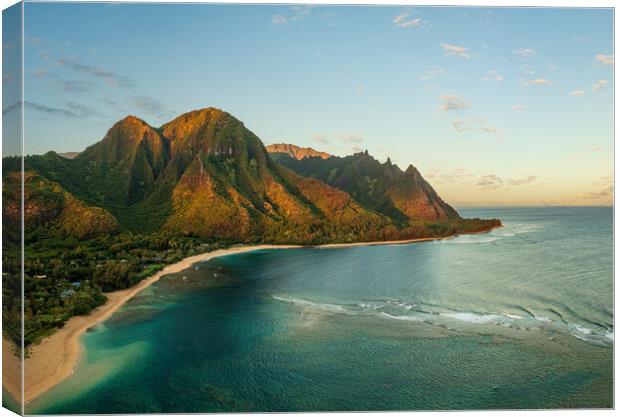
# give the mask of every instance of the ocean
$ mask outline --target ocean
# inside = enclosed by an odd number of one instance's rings
[[[26,406],[28,414],[51,414],[282,411],[544,409],[553,408],[609,408],[613,406],[613,208],[531,208],[461,209],[463,217],[499,218],[505,226],[487,233],[413,244],[353,247],[268,250],[220,257],[165,277],[139,294],[105,322],[82,336],[83,354],[75,374]]]

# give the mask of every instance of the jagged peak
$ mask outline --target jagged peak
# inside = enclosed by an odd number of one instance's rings
[[[397,174],[401,174],[402,172],[400,168],[397,164],[393,163],[390,157],[389,156],[383,164],[386,168],[387,169],[389,169],[392,173]]]
[[[415,167],[411,164],[410,163],[405,172],[406,175],[420,175],[420,174],[416,167]]]

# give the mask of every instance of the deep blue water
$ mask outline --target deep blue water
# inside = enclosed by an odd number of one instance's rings
[[[612,407],[613,305],[613,209],[607,208],[461,209],[464,217],[500,218],[505,226],[488,233],[415,244],[326,249],[267,250],[218,258],[165,278],[144,291],[111,318],[82,337],[85,352],[75,375],[28,405],[28,413],[87,413],[448,409]]]

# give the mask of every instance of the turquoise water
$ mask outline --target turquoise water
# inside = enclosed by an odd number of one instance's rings
[[[165,278],[144,291],[111,318],[82,337],[85,352],[75,374],[27,406],[28,413],[112,413],[258,411],[579,408],[612,408],[613,308],[613,212],[611,208],[520,208],[508,209],[460,210],[467,217],[500,218],[506,226],[487,233],[417,244],[325,249],[268,250],[218,258]]]
[[[19,401],[16,401],[3,387],[2,392],[2,407],[12,411],[17,414],[21,414],[21,407]]]

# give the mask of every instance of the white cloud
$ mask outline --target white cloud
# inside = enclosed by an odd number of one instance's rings
[[[363,142],[364,139],[362,135],[358,133],[344,133],[339,136],[340,140],[347,143],[353,143],[357,144]]]
[[[545,61],[543,64],[543,66],[546,70],[553,71],[559,68],[558,67],[558,66],[551,61]]]
[[[481,134],[491,134],[495,135],[499,134],[499,129],[491,125],[485,120],[481,118],[472,118],[470,119],[455,119],[451,121],[452,126],[458,133],[462,135],[466,133]]]
[[[523,83],[524,86],[535,85],[550,85],[551,83],[551,81],[547,79],[541,78],[539,79],[528,80]]]
[[[456,168],[450,173],[441,173],[442,171],[436,170],[438,169],[429,170],[425,177],[430,179],[431,177],[433,180],[433,182],[440,183],[454,183],[458,182],[462,183],[466,183],[470,180],[476,176],[466,169],[462,168]]]
[[[132,102],[135,107],[141,110],[145,113],[160,119],[173,117],[176,112],[168,110],[166,106],[161,102],[153,97],[145,96],[136,96],[132,98]]]
[[[535,73],[534,68],[531,64],[527,63],[519,65],[520,70],[530,75],[532,75]]]
[[[366,86],[363,84],[358,84],[355,88],[356,93],[361,94],[365,92],[366,90]]]
[[[598,91],[604,87],[608,84],[608,81],[606,80],[599,80],[593,85],[592,89],[594,92]]]
[[[317,142],[323,144],[329,144],[330,142],[330,140],[324,135],[314,135],[312,139]]]
[[[585,90],[575,90],[570,93],[571,96],[580,96],[585,94]]]
[[[594,192],[590,192],[580,195],[572,197],[572,201],[576,201],[595,202],[599,204],[613,204],[613,199],[614,189],[613,185],[604,188],[599,191]]]
[[[443,110],[450,111],[459,112],[468,108],[470,106],[466,103],[462,97],[454,95],[443,95],[438,98],[443,101],[440,107]]]
[[[41,78],[46,77],[49,73],[48,69],[34,69],[31,73],[33,77]]]
[[[305,5],[301,5],[297,6],[290,7],[291,13],[287,15],[285,14],[277,14],[272,17],[271,21],[275,24],[282,25],[300,20],[310,15],[311,13],[311,6]]]
[[[121,87],[130,89],[135,87],[134,81],[130,78],[102,68],[82,63],[72,59],[61,58],[54,61],[56,66],[68,68],[76,72],[94,79],[98,79],[103,81],[110,86],[115,87]]]
[[[399,14],[393,19],[393,23],[396,28],[405,29],[418,28],[418,29],[424,26],[427,26],[428,22],[419,17],[412,17],[413,11],[409,8],[407,8],[402,10],[400,14]]]
[[[506,181],[508,184],[513,186],[524,185],[528,184],[537,180],[537,176],[530,175],[529,177],[518,179],[509,179]]]
[[[496,70],[491,70],[487,72],[487,73],[483,79],[483,80],[487,81],[492,80],[499,82],[504,81],[504,77]]]
[[[538,179],[538,177],[533,175],[528,176],[523,178],[511,179],[513,178],[504,179],[494,174],[487,174],[479,177],[478,181],[476,185],[481,187],[494,189],[506,186],[517,186],[530,184]]]
[[[323,145],[328,145],[332,147],[343,149],[344,148],[357,152],[359,147],[364,141],[364,137],[361,133],[355,132],[344,132],[337,135],[316,134],[312,138],[312,140]]]
[[[536,56],[536,52],[534,49],[530,48],[518,48],[513,50],[513,53],[523,58],[531,58]]]
[[[512,111],[523,111],[527,109],[527,106],[522,104],[515,104],[517,105],[513,105],[511,108]]]
[[[424,80],[429,80],[435,78],[436,76],[443,75],[447,73],[448,72],[441,68],[432,68],[428,70],[423,74],[423,75],[419,77],[419,79]]]
[[[498,188],[503,185],[503,180],[498,176],[494,174],[488,174],[480,177],[479,181],[477,183],[478,186],[486,188]]]
[[[453,55],[460,56],[466,58],[470,58],[470,56],[468,52],[468,48],[458,46],[449,44],[447,43],[440,43],[440,46],[443,48],[445,55]]]
[[[295,6],[291,7],[293,14],[290,20],[293,21],[299,20],[306,16],[310,15],[312,6],[306,5],[298,5],[300,6]]]
[[[595,60],[600,63],[604,65],[613,65],[614,63],[614,55],[610,55],[598,54],[595,56]]]
[[[272,23],[280,25],[285,24],[289,21],[288,20],[286,17],[286,16],[279,14],[272,16]]]
[[[393,19],[394,26],[398,28],[407,28],[416,27],[420,25],[423,19],[419,18],[414,18],[410,19],[411,11],[407,9],[405,9],[398,15]]]

